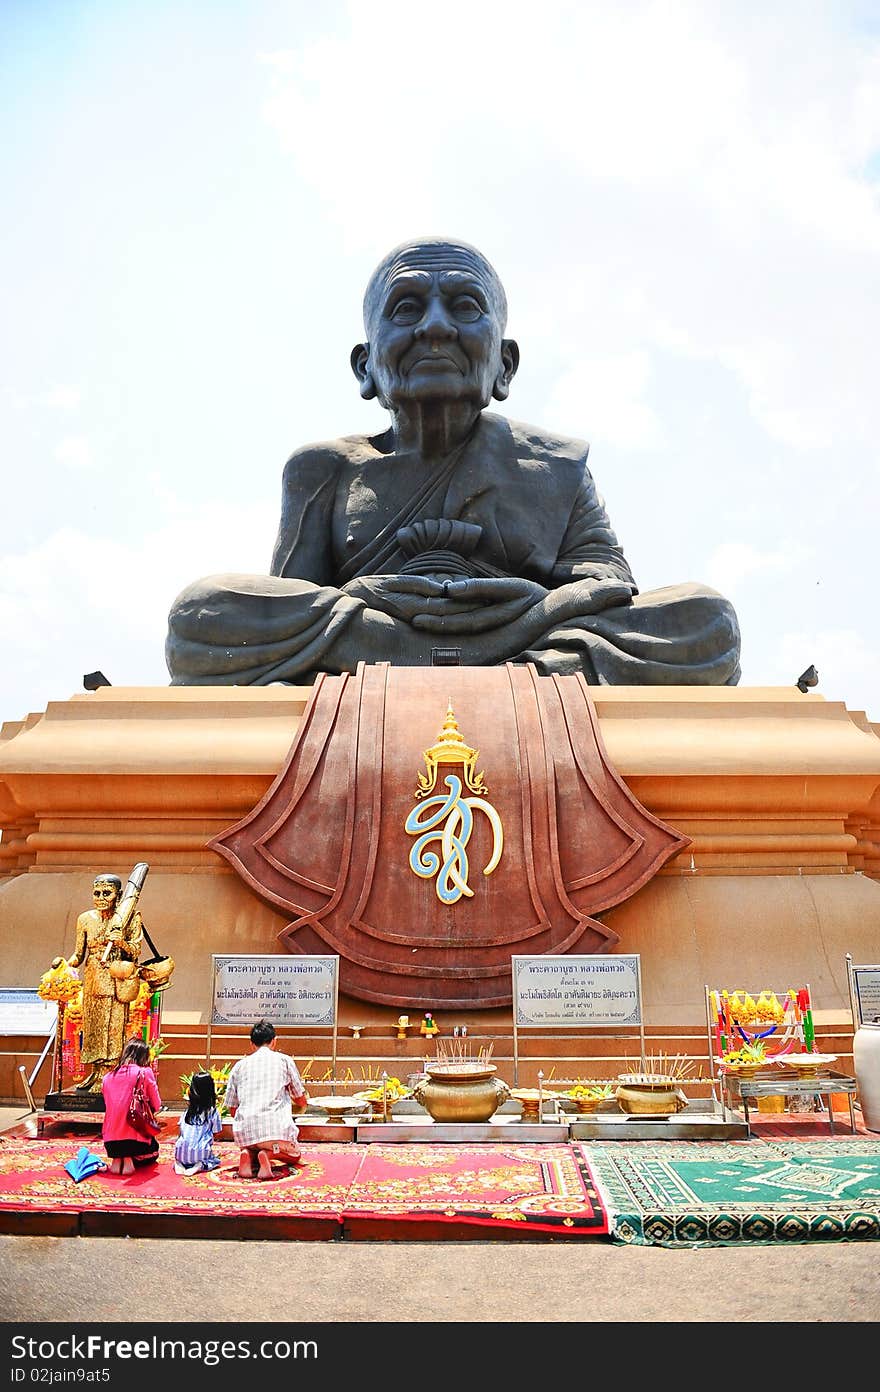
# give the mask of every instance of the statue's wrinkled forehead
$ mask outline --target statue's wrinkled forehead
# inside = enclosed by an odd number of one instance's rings
[[[365,293],[363,307],[365,329],[369,338],[371,321],[396,281],[414,272],[442,273],[450,271],[471,277],[483,287],[497,315],[502,332],[506,326],[507,312],[506,295],[497,273],[485,257],[475,248],[466,243],[426,239],[402,244],[390,252],[372,273]]]

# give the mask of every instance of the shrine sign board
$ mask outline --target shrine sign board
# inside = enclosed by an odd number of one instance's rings
[[[638,1027],[641,1057],[645,1055],[644,1028],[641,1000],[640,958],[638,954],[567,955],[512,956],[514,1047],[514,1081],[518,1081],[518,1028],[523,1027]]]
[[[238,1025],[250,1030],[254,1023],[263,1019],[276,1026],[331,1027],[333,1031],[333,1075],[336,1071],[339,956],[244,955],[212,954],[212,994],[207,1036],[207,1050],[209,1061],[211,1054],[211,1028],[215,1025]]]
[[[58,1002],[42,999],[35,988],[0,988],[0,1035],[49,1035],[56,1029]]]
[[[333,1026],[336,1014],[338,957],[291,956],[287,954],[255,956],[214,954],[212,958],[213,981],[211,1025],[250,1025],[263,1018],[277,1026]]]
[[[620,955],[512,957],[514,1006],[516,1023],[523,1026],[604,1025],[638,1025],[642,1024],[639,956]]]
[[[848,962],[849,967],[854,1029],[865,1023],[880,1023],[880,965],[858,965]]]

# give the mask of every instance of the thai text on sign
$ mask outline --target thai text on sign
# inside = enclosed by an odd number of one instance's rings
[[[251,1026],[256,1020],[265,1019],[275,1025],[294,1026],[334,1026],[337,1000],[338,956],[244,955],[225,956],[215,954],[212,959],[213,967],[212,1024]]]
[[[516,1024],[523,1026],[595,1025],[641,1025],[640,972],[638,955],[594,955],[588,956],[550,955],[534,957],[512,957],[514,1010]]]
[[[858,1019],[854,1021],[855,1025],[880,1022],[880,965],[853,965],[851,969],[858,1014]]]
[[[51,1033],[56,1028],[58,1002],[41,999],[37,990],[28,988],[0,988],[0,1034],[22,1035]]]

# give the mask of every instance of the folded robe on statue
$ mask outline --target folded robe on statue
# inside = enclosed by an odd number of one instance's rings
[[[286,466],[281,524],[270,576],[231,574],[208,577],[186,588],[172,607],[166,653],[173,684],[260,684],[310,681],[318,671],[354,672],[359,661],[430,666],[433,648],[447,644],[457,647],[462,665],[492,665],[509,661],[531,661],[540,673],[581,673],[592,684],[735,684],[739,676],[739,627],[731,604],[707,587],[687,583],[640,595],[586,464],[588,446],[484,411],[467,442],[434,467],[391,453],[390,436],[350,437],[297,452]],[[362,577],[421,573],[412,548],[413,529],[440,521],[464,524],[449,544],[452,553],[468,537],[460,556],[443,553],[448,573],[479,577],[521,577],[543,586],[548,592],[511,621],[481,632],[423,630],[376,608],[345,588]],[[597,611],[597,581],[612,585],[617,602]],[[430,574],[438,558],[425,555],[424,573]],[[632,602],[619,602],[629,589]]]

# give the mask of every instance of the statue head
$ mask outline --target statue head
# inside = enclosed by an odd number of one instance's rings
[[[493,398],[505,400],[520,358],[517,343],[503,337],[508,313],[505,293],[497,273],[480,251],[467,243],[436,238],[424,238],[400,244],[381,261],[370,277],[364,297],[364,324],[368,340],[352,349],[351,363],[365,400],[375,397],[392,413],[409,402],[470,403],[479,411]]]
[[[95,908],[106,911],[112,911],[115,907],[122,889],[122,882],[119,876],[108,873],[104,873],[95,877],[93,884],[93,900]]]

